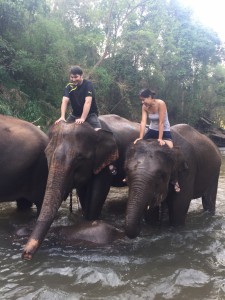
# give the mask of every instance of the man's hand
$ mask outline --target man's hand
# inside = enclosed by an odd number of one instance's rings
[[[55,124],[57,124],[61,121],[62,121],[66,122],[65,118],[61,117],[59,119],[55,121]]]
[[[85,122],[85,119],[81,118],[77,119],[75,121],[76,124],[81,124]]]

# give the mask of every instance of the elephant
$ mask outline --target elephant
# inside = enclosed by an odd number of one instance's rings
[[[58,234],[61,240],[65,243],[75,243],[79,241],[83,241],[88,242],[92,244],[109,244],[114,242],[115,240],[120,239],[125,236],[124,231],[121,230],[101,220],[94,221],[84,221],[77,226],[72,225],[70,226],[65,226],[54,228],[54,232]]]
[[[102,129],[98,130],[93,129],[88,123],[81,124],[61,122],[53,126],[50,130],[49,135],[50,141],[45,151],[48,162],[49,172],[45,194],[41,211],[34,228],[25,246],[22,254],[22,258],[27,259],[31,259],[45,237],[63,200],[65,200],[72,189],[76,189],[82,209],[84,218],[88,220],[95,220],[99,218],[105,199],[106,201],[110,186],[121,187],[126,185],[123,181],[125,176],[124,167],[125,156],[127,147],[131,143],[139,136],[140,124],[115,115],[103,115],[99,117],[101,123]],[[108,166],[112,161],[118,171],[116,175],[112,175]]]
[[[129,147],[127,151],[125,165],[125,169],[127,177],[127,182],[129,189],[125,220],[125,234],[130,238],[135,238],[141,233],[141,221],[143,218],[148,222],[153,221],[152,223],[156,222],[158,217],[159,207],[167,206],[170,225],[175,226],[184,225],[191,200],[201,197],[204,210],[208,211],[213,214],[215,213],[215,207],[219,174],[221,163],[221,155],[216,145],[210,139],[187,124],[178,124],[171,127],[171,132],[173,139],[174,147],[170,148],[166,145],[160,146],[157,140],[141,140]],[[173,186],[178,181],[180,188],[180,192],[177,192]]]
[[[0,179],[0,202],[6,202],[17,201],[17,205],[18,209],[27,209],[31,207],[33,203],[36,205],[38,213],[40,212],[46,185],[48,174],[47,160],[44,151],[48,143],[48,136],[33,124],[23,120],[9,116],[0,115]]]
[[[124,231],[121,230],[101,220],[94,221],[83,221],[77,225],[61,226],[57,226],[50,229],[49,233],[54,235],[55,237],[59,239],[61,243],[69,245],[78,243],[79,242],[85,242],[92,245],[104,245],[113,243],[115,240],[123,238],[125,236]],[[28,236],[30,232],[29,228],[23,227],[16,231],[16,236],[21,237]]]

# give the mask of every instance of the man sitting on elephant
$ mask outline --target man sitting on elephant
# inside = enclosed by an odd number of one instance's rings
[[[64,91],[64,95],[62,99],[61,110],[61,117],[54,122],[57,124],[61,121],[66,121],[65,116],[68,104],[70,103],[72,107],[72,114],[67,118],[67,122],[74,122],[78,124],[82,123],[87,122],[94,128],[101,128],[101,125],[98,119],[98,110],[95,98],[95,94],[92,82],[83,78],[83,70],[78,66],[73,66],[70,70],[70,82],[66,86]]]
[[[66,121],[69,123],[75,122],[77,124],[81,124],[85,122],[89,123],[95,130],[101,129],[101,124],[98,118],[98,109],[97,104],[95,98],[95,93],[94,88],[92,82],[83,78],[83,70],[78,66],[73,66],[70,70],[70,82],[66,86],[64,91],[64,95],[62,99],[61,110],[61,117],[54,122],[57,124],[61,121]],[[70,102],[72,108],[72,112],[66,120],[65,118],[67,107]],[[112,174],[112,175],[116,175],[116,170],[115,166],[111,164],[109,168]]]

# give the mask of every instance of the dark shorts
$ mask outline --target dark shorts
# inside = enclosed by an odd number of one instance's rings
[[[149,129],[145,135],[144,135],[143,139],[158,139],[159,133],[159,131],[155,130]],[[165,140],[171,140],[172,142],[172,136],[170,131],[165,131],[164,130],[162,139]]]
[[[101,124],[99,120],[97,115],[94,113],[92,113],[88,115],[85,121],[86,122],[90,124],[93,128],[101,128]],[[75,122],[75,120],[80,118],[79,116],[75,116],[71,114],[67,119],[67,122],[70,123]]]

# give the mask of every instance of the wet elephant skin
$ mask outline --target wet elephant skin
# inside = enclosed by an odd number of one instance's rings
[[[102,130],[94,130],[90,125],[86,123],[79,125],[72,123],[70,124],[62,122],[52,127],[49,134],[50,141],[45,151],[48,161],[49,174],[42,209],[33,231],[24,249],[22,257],[26,259],[31,259],[38,248],[41,244],[51,225],[62,202],[66,199],[70,191],[75,188],[79,197],[84,217],[88,220],[95,220],[99,218],[101,213],[102,207],[109,192],[110,186],[125,186],[123,180],[125,176],[124,167],[125,156],[127,148],[138,136],[140,125],[115,115],[105,115],[99,117],[102,126]],[[117,173],[114,177],[110,172],[108,166],[112,162],[116,167]]]
[[[30,208],[34,202],[39,212],[40,211],[44,195],[48,173],[47,160],[44,151],[48,142],[48,136],[36,126],[26,121],[8,116],[0,115],[0,179],[0,202],[4,202],[17,201],[18,209],[23,209]]]
[[[159,205],[166,204],[168,208],[170,224],[174,226],[184,225],[189,206],[192,199],[202,198],[203,209],[214,214],[216,200],[218,181],[221,163],[221,155],[215,144],[208,138],[200,133],[190,126],[185,124],[179,124],[171,127],[171,131],[174,143],[174,148],[170,149],[167,145],[160,146],[156,140],[144,140],[138,141],[136,145],[131,145],[128,150],[126,160],[125,167],[127,174],[127,181],[129,188],[129,193],[128,202],[126,210],[126,223],[125,227],[126,235],[131,238],[135,238],[140,233],[141,227],[141,220],[144,216],[146,221],[157,220],[159,209]],[[180,192],[176,192],[174,186],[177,181],[180,186]]]

